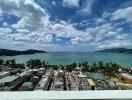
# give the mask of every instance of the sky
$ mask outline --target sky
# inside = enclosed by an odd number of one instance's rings
[[[0,48],[20,50],[35,49],[49,51],[94,51],[109,48],[115,48],[119,47],[132,48],[132,0],[0,0]]]

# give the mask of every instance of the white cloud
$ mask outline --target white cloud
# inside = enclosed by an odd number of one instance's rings
[[[124,19],[129,22],[132,22],[132,7],[126,7],[128,8],[120,9],[118,10],[113,13],[112,14],[112,20]]]
[[[82,42],[86,42],[90,39],[88,38],[91,37],[87,31],[79,30],[76,29],[73,24],[68,23],[64,21],[54,22],[49,20],[49,14],[32,0],[26,1],[28,0],[15,0],[17,1],[11,0],[6,0],[8,1],[3,1],[5,2],[0,1],[0,7],[4,13],[11,15],[14,15],[21,18],[17,21],[17,23],[12,25],[12,29],[13,27],[16,31],[18,35],[16,37],[15,35],[9,36],[15,41],[24,41],[29,40],[36,43],[40,43],[39,45],[47,44],[48,45],[52,42],[53,38],[53,34],[56,35],[57,38],[61,37],[70,38],[72,39],[76,37],[80,37],[80,39],[77,39],[75,40],[81,43]],[[8,5],[8,8],[5,7]],[[71,3],[76,3],[74,2],[73,2]],[[85,38],[85,39],[82,38],[86,37]],[[24,38],[25,36],[25,40]],[[22,34],[24,35],[21,35]]]
[[[63,0],[62,5],[62,6],[70,8],[75,7],[79,7],[79,1],[81,0]]]
[[[117,29],[116,32],[120,33],[121,31],[122,33],[123,27],[122,29],[121,27]]]
[[[56,3],[55,0],[54,2],[53,0],[52,3],[55,7]]]
[[[16,41],[26,41],[30,40],[30,38],[26,36],[23,35],[23,36],[14,37],[13,40]]]
[[[3,12],[0,7],[0,22],[3,21],[3,17],[2,16]]]
[[[104,23],[106,21],[102,18],[96,18],[95,20],[97,24]]]
[[[45,14],[45,11],[39,6],[33,1],[35,0],[3,0],[5,1],[1,0],[0,1],[0,7],[2,11],[3,12],[11,15],[15,15],[19,17],[22,17],[26,15],[27,16],[41,16]]]
[[[50,34],[42,34],[40,38],[39,37],[37,41],[41,42],[42,43],[51,43],[53,38],[54,37]]]
[[[104,12],[102,16],[104,18],[106,18],[110,16],[111,14],[107,12]]]
[[[112,22],[107,23],[106,19],[103,19],[109,16],[107,15],[109,14],[104,14],[102,18],[98,18],[94,19],[96,24],[95,26],[86,27],[86,29],[82,30],[80,30],[76,28],[74,23],[72,23],[60,20],[61,21],[51,21],[50,19],[50,15],[42,8],[38,5],[36,4],[34,0],[4,0],[6,1],[0,0],[0,8],[3,14],[4,13],[5,13],[9,15],[13,15],[19,17],[19,20],[14,24],[10,26],[14,29],[16,33],[13,32],[13,34],[7,34],[12,32],[12,29],[8,28],[0,28],[0,33],[1,35],[5,35],[6,36],[1,38],[3,38],[9,42],[10,43],[17,45],[19,44],[24,45],[24,41],[26,41],[28,45],[32,45],[30,47],[34,48],[37,47],[58,48],[63,48],[64,46],[63,47],[59,47],[59,44],[53,44],[53,41],[55,37],[57,42],[61,40],[59,39],[68,38],[68,40],[64,41],[67,46],[72,47],[78,45],[78,46],[85,45],[88,47],[89,45],[93,45],[96,47],[100,48],[110,46],[120,46],[118,45],[122,43],[121,42],[125,43],[122,45],[130,45],[130,39],[126,40],[128,39],[125,38],[131,38],[126,36],[127,33],[123,33],[122,32],[123,29],[113,25]],[[93,12],[92,8],[93,4],[93,0],[87,0],[87,3],[81,8],[80,13],[82,13],[89,14]],[[79,0],[69,2],[70,0],[63,1],[71,3],[72,4],[67,6],[79,7]],[[82,24],[89,24],[89,20],[85,20],[84,23],[82,20]],[[104,40],[106,36],[107,38],[108,36],[108,41]],[[4,26],[7,26],[7,23],[3,23]],[[123,35],[119,35],[120,32]],[[114,42],[118,42],[115,45]]]
[[[131,42],[128,40],[107,40],[106,42],[102,43],[96,47],[101,48],[105,48],[103,49],[108,48],[112,48],[123,47],[127,47],[132,46]]]
[[[12,25],[14,29],[15,28],[27,28],[31,29],[32,28],[36,28],[42,25],[44,25],[48,22],[46,22],[46,19],[47,21],[49,16],[47,12],[38,5],[36,4],[34,0],[3,0],[5,1],[1,0],[0,1],[0,8],[2,11],[2,12],[10,15],[14,15],[18,17],[20,17],[20,19],[16,24]]]
[[[57,38],[56,41],[61,41],[61,39],[59,38]]]
[[[4,21],[3,26],[7,27],[5,26],[8,26],[8,24],[9,23],[5,22]]]
[[[82,37],[76,37],[71,39],[71,44],[75,45],[83,43],[81,44],[85,44],[89,42],[93,37],[89,35],[90,36]]]
[[[89,15],[93,13],[93,6],[94,0],[86,0],[83,5],[81,9],[77,11],[77,14],[82,15]]]
[[[0,28],[0,34],[7,34],[12,32],[12,29],[8,28]]]
[[[26,29],[17,29],[16,31],[19,33],[29,33],[30,31]]]
[[[111,31],[107,32],[108,33],[104,36],[114,36],[118,34],[119,33],[112,31]]]

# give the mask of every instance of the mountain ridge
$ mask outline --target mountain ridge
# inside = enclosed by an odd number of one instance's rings
[[[120,53],[132,53],[132,49],[122,48],[110,48],[112,49],[107,49],[96,51],[97,52],[107,52]]]
[[[46,51],[38,50],[31,49],[22,51],[16,50],[2,49],[0,49],[0,56],[11,56],[20,55],[29,54],[42,53],[46,53]]]

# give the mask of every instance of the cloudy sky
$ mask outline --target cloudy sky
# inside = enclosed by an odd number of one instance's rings
[[[49,51],[91,51],[98,50],[106,48],[123,47],[132,48],[132,0],[0,0],[0,48],[15,49],[19,50],[34,49],[39,49]]]

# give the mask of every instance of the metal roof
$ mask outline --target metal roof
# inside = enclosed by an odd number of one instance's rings
[[[132,79],[132,75],[131,75],[127,73],[123,73],[120,75],[124,75],[122,76],[129,78],[127,79]]]
[[[33,83],[31,82],[24,82],[22,86],[28,86],[29,87],[33,85]]]
[[[95,84],[92,79],[88,79],[88,82],[90,86],[95,86]]]
[[[2,79],[0,79],[0,83],[2,83],[11,82],[15,80],[20,76],[8,76]]]
[[[18,75],[22,77],[27,74],[27,71],[25,71],[21,73]]]
[[[8,72],[10,71],[6,72],[0,72],[0,76],[3,75],[10,73]]]
[[[42,77],[42,78],[38,84],[37,83],[36,89],[38,89],[43,88],[47,81],[48,81],[48,77]]]
[[[87,76],[82,74],[81,72],[78,76],[78,77],[82,78],[86,78]]]

